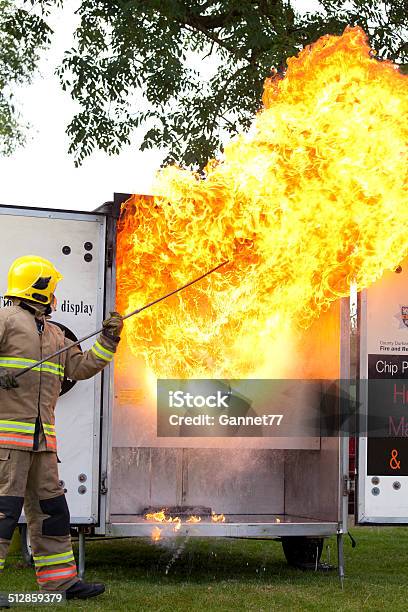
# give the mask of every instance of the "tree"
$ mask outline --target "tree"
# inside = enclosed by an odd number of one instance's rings
[[[67,51],[58,72],[62,85],[81,106],[67,128],[71,141],[69,149],[78,164],[98,147],[110,154],[118,153],[123,145],[129,142],[133,130],[142,124],[146,129],[141,148],[164,147],[168,152],[165,163],[176,161],[187,166],[202,167],[221,147],[222,137],[226,134],[233,135],[249,125],[254,114],[260,106],[263,83],[273,67],[283,73],[286,59],[325,33],[340,34],[347,25],[360,25],[367,31],[379,58],[386,58],[402,65],[406,62],[408,53],[406,0],[321,0],[321,10],[303,15],[295,10],[295,1],[283,0],[82,0],[78,10],[81,21],[76,33],[73,48]],[[194,61],[199,56],[202,65],[212,66],[212,74],[205,79]],[[41,5],[47,9],[53,0],[40,0]]]
[[[0,0],[0,155],[10,155],[25,139],[25,127],[21,122],[21,117],[14,103],[13,88],[17,85],[27,84],[31,81],[39,60],[41,50],[49,44],[51,31],[45,20],[47,13],[47,7],[45,1],[42,13],[37,15],[18,7],[9,0]]]

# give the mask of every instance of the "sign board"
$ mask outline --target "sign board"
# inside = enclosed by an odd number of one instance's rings
[[[363,432],[359,439],[357,520],[361,523],[408,523],[408,293],[407,288],[408,260],[395,272],[388,272],[376,283],[362,294],[361,303],[360,350],[360,409]]]

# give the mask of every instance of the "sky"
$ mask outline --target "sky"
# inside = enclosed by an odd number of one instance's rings
[[[62,92],[54,71],[61,59],[64,51],[72,45],[72,34],[76,21],[72,8],[76,3],[70,2],[70,8],[58,13],[58,19],[54,22],[55,34],[51,49],[45,53],[38,74],[30,86],[19,89],[16,94],[23,117],[31,126],[27,144],[8,158],[0,158],[0,204],[85,210],[92,210],[104,202],[112,199],[114,192],[149,194],[164,154],[158,150],[141,152],[137,149],[144,131],[135,132],[131,144],[123,149],[120,155],[111,157],[102,152],[95,152],[78,168],[74,167],[73,158],[67,154],[69,141],[64,131],[77,108],[67,93]],[[301,11],[314,10],[318,7],[318,0],[296,0],[293,4]]]

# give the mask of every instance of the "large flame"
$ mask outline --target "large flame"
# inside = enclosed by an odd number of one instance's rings
[[[407,80],[392,63],[376,61],[362,29],[349,27],[341,37],[325,36],[290,60],[285,77],[266,79],[262,108],[249,131],[227,144],[222,161],[208,163],[204,178],[176,167],[167,167],[158,177],[154,198],[134,196],[126,203],[118,229],[118,309],[128,312],[183,284],[228,258],[229,264],[195,286],[127,321],[127,339],[134,353],[143,355],[148,368],[158,377],[240,377],[270,374],[268,363],[276,363],[276,354],[283,368],[286,341],[301,328],[306,327],[337,298],[348,295],[352,281],[360,290],[377,280],[386,269],[395,269],[408,252],[408,210],[406,192]]]

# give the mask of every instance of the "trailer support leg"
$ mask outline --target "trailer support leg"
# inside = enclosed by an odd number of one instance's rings
[[[84,529],[80,527],[79,530],[79,554],[78,571],[78,575],[80,579],[84,579],[85,569],[85,531]]]
[[[338,532],[337,537],[337,543],[338,565],[338,572],[342,590],[344,586],[344,579],[345,575],[344,566],[344,559],[343,538],[343,534]]]

